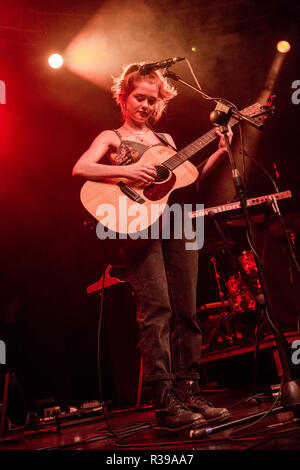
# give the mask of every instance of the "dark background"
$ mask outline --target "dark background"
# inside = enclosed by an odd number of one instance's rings
[[[98,398],[97,365],[97,335],[100,301],[98,294],[86,295],[86,287],[99,279],[106,264],[111,262],[114,247],[105,246],[82,223],[90,218],[81,206],[79,192],[83,181],[71,177],[72,166],[101,130],[120,126],[120,114],[111,97],[108,84],[112,75],[118,73],[123,65],[132,60],[154,61],[169,57],[184,55],[188,57],[205,92],[234,101],[241,110],[253,103],[261,91],[275,53],[276,43],[282,39],[289,40],[292,47],[285,60],[274,91],[277,96],[276,113],[265,125],[255,156],[275,178],[272,162],[276,162],[281,177],[277,182],[280,190],[291,189],[294,197],[281,206],[288,213],[298,212],[299,162],[299,107],[291,102],[292,82],[299,79],[299,7],[295,1],[219,1],[146,2],[151,21],[149,29],[145,28],[145,41],[141,42],[143,25],[147,23],[147,15],[142,14],[146,4],[142,2],[121,2],[128,13],[128,31],[122,15],[122,32],[126,31],[126,45],[121,37],[115,37],[111,53],[122,46],[123,58],[117,57],[111,70],[106,71],[102,87],[74,74],[67,68],[52,71],[46,63],[47,54],[55,50],[63,51],[93,16],[103,8],[109,11],[110,25],[116,27],[120,20],[118,2],[30,1],[0,2],[0,79],[6,82],[6,104],[0,106],[1,184],[1,338],[6,340],[8,365],[16,374],[25,393],[32,404],[39,399],[53,396],[58,403],[77,403]],[[137,387],[138,361],[134,298],[127,284],[110,288],[105,296],[103,334],[101,342],[105,397],[119,403],[129,402],[129,389]],[[172,134],[179,149],[210,129],[209,114],[213,106],[179,83],[179,96],[170,103],[168,112],[156,128]],[[224,203],[229,199],[219,191],[221,178],[229,193],[234,191],[226,162],[199,187],[197,201],[209,205]],[[210,261],[211,252],[207,244],[200,254],[198,305],[219,299]],[[252,168],[248,178],[248,195],[253,196],[275,192],[261,170]],[[242,229],[227,231],[230,237],[238,241],[238,250],[247,249]],[[186,68],[177,65],[175,70],[191,83],[192,79]],[[207,225],[207,240],[216,237],[214,230]],[[213,147],[199,154],[199,161],[208,157]],[[297,314],[292,311],[290,322],[296,326]],[[159,37],[164,33],[170,40],[170,44]]]

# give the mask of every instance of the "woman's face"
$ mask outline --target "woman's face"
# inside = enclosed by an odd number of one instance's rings
[[[126,102],[126,107],[125,120],[129,119],[139,124],[143,123],[147,123],[148,120],[152,115],[155,110],[155,106],[158,100],[159,92],[157,84],[149,81],[144,80],[137,82],[136,86],[132,92],[128,95]]]

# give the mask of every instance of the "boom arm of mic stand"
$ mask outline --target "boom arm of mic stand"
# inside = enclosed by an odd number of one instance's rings
[[[215,101],[217,104],[216,110],[219,111],[226,113],[224,114],[230,113],[235,119],[240,120],[245,120],[249,124],[259,130],[263,130],[264,124],[255,120],[254,118],[245,115],[239,112],[234,106],[230,105],[230,106],[222,100],[215,98],[211,97],[198,88],[197,88],[185,81],[180,78],[179,75],[172,71],[166,70],[164,74],[167,77],[180,82],[189,87],[198,93],[204,98],[208,100]],[[265,113],[260,113],[263,114]]]

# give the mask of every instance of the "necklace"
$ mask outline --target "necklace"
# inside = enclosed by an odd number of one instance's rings
[[[126,126],[123,126],[123,130],[124,129],[129,133],[135,136],[139,141],[143,143],[144,141],[148,136],[150,130],[148,127],[146,132],[142,132],[138,133],[135,132],[131,129]],[[144,137],[141,137],[142,136]]]

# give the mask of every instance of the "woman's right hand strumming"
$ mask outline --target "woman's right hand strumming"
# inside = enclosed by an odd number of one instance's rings
[[[154,165],[145,163],[146,162],[140,161],[139,162],[129,165],[123,167],[125,171],[125,174],[126,178],[133,180],[137,182],[148,184],[154,182],[157,175],[156,169],[155,169]]]

